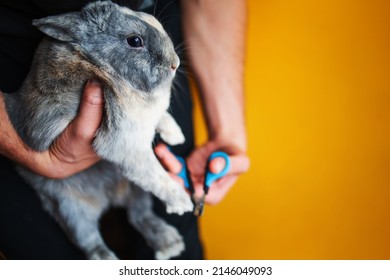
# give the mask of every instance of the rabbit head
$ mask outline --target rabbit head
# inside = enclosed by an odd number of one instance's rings
[[[160,23],[153,16],[140,12],[135,12],[131,10],[117,5],[109,1],[101,1],[92,3],[84,7],[81,11],[48,17],[32,21],[33,25],[50,37],[73,46],[79,51],[93,64],[109,73],[127,81],[135,91],[148,95],[161,85],[171,83],[180,62],[174,50],[172,42]]]

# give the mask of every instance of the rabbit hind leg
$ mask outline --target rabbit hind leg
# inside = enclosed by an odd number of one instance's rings
[[[129,222],[143,235],[148,245],[155,251],[155,259],[169,259],[178,256],[185,248],[184,242],[182,237],[179,233],[177,229],[167,223],[155,214],[153,212],[153,203],[151,194],[144,191],[138,187],[134,186],[131,186],[132,194],[130,197],[130,202],[127,206]]]
[[[51,206],[45,208],[51,208],[51,213],[71,239],[86,255],[87,259],[117,259],[116,255],[107,247],[99,231],[99,219],[105,207],[99,202],[97,200],[77,197],[79,198],[77,200],[71,197],[62,200],[56,203],[56,207]],[[54,207],[57,211],[52,211]]]

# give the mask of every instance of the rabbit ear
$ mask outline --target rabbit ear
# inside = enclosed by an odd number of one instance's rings
[[[33,20],[32,24],[40,30],[40,31],[53,38],[62,41],[67,41],[65,42],[74,41],[77,37],[81,30],[81,26],[83,21],[79,13],[70,13],[66,14],[46,17],[45,18]]]

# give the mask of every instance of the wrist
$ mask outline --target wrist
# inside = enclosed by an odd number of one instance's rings
[[[247,152],[247,136],[246,131],[244,126],[239,126],[235,127],[229,126],[220,126],[220,127],[209,130],[209,141],[219,143],[219,146],[225,147],[229,147],[231,146],[235,147],[235,150],[239,150],[242,152]]]
[[[240,148],[241,150],[246,151],[247,145],[247,136],[243,102],[232,94],[228,94],[223,97],[221,93],[221,101],[216,100],[210,101],[205,104],[205,114],[208,132],[208,138],[211,140],[216,140],[231,143]]]

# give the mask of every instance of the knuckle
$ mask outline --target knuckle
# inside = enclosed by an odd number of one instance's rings
[[[84,98],[84,102],[89,105],[95,106],[99,106],[103,104],[103,100],[101,96],[101,95],[96,92],[90,94],[86,94]]]
[[[81,127],[76,127],[72,132],[72,139],[78,142],[90,142],[92,139],[94,135],[94,133],[90,133],[92,132],[88,129],[81,129]]]
[[[96,80],[93,79],[89,81],[84,89],[82,101],[83,102],[89,105],[99,105],[103,104],[103,94],[101,84]]]

